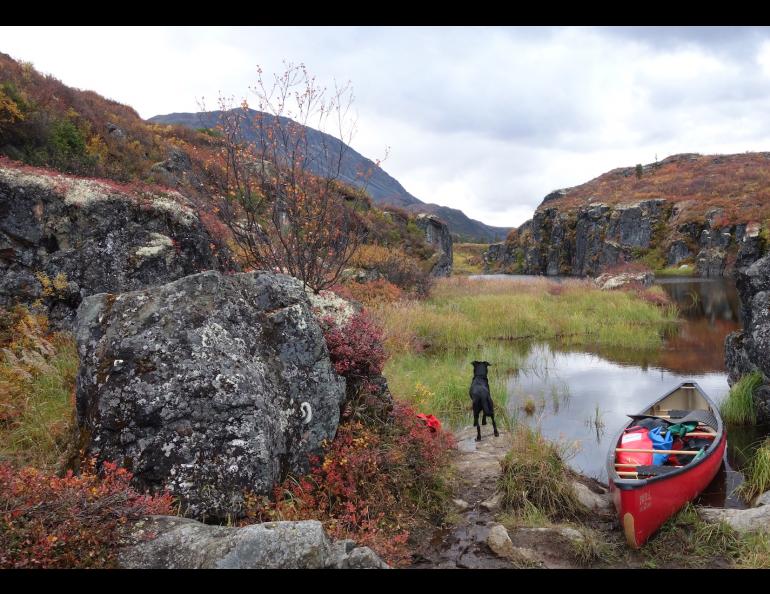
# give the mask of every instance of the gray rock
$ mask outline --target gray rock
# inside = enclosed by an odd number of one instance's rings
[[[605,273],[596,278],[594,282],[603,290],[612,290],[624,287],[630,284],[638,284],[644,287],[650,287],[654,279],[654,275],[650,272],[640,272],[636,273],[626,272],[628,273],[615,274]]]
[[[436,248],[437,260],[431,270],[431,275],[437,277],[447,277],[451,275],[453,264],[453,242],[451,234],[447,225],[433,214],[418,214],[415,221],[418,227],[424,231],[427,243],[431,244]]]
[[[486,543],[494,553],[501,557],[509,559],[514,559],[516,555],[513,544],[507,531],[503,525],[499,524],[494,524],[490,529],[487,536]]]
[[[49,316],[55,326],[69,328],[82,297],[103,292],[122,292],[165,283],[203,270],[231,268],[227,252],[214,249],[220,241],[211,236],[201,222],[192,203],[177,192],[133,194],[108,183],[38,172],[25,172],[0,166],[0,307],[9,307],[16,303],[30,304],[41,297],[49,311]],[[57,277],[65,282],[52,283]],[[49,282],[48,290],[42,285]]]
[[[330,542],[320,522],[312,521],[262,523],[238,528],[206,525],[191,519],[169,516],[155,516],[139,522],[134,526],[119,551],[118,559],[121,567],[132,569],[307,569],[334,568],[388,568],[386,564],[368,547],[356,547],[353,541]]]
[[[237,517],[243,513],[243,493],[268,494],[288,473],[305,471],[309,454],[320,453],[322,441],[334,439],[345,394],[345,381],[334,372],[323,337],[300,281],[284,275],[257,272],[227,275],[212,271],[189,276],[163,286],[122,294],[100,294],[85,298],[77,312],[76,333],[81,365],[77,380],[77,422],[88,454],[102,461],[117,461],[133,472],[136,487],[158,491],[166,488],[180,498],[189,516]]]
[[[467,510],[469,506],[468,502],[462,499],[453,499],[454,504],[459,510],[463,511]]]
[[[602,495],[593,492],[585,485],[577,481],[573,481],[573,488],[580,503],[588,509],[592,511],[603,513],[612,511],[613,505],[607,494]]]
[[[676,266],[684,259],[692,257],[692,253],[685,241],[677,240],[672,242],[667,251],[666,262],[668,267]]]
[[[496,492],[493,496],[486,500],[480,503],[480,506],[491,512],[495,512],[500,508],[503,496],[502,492]]]
[[[766,492],[758,496],[753,502],[753,507],[757,507],[770,505],[770,491],[766,491]]]
[[[707,508],[699,508],[698,513],[703,520],[712,523],[725,522],[733,529],[739,532],[770,531],[770,506],[765,505],[763,506],[741,510],[735,509]]]

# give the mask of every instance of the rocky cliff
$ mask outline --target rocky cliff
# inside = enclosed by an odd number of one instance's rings
[[[765,242],[759,233],[758,227],[754,226],[747,231],[741,245],[736,264],[735,277],[741,303],[743,330],[731,333],[725,340],[725,365],[728,372],[728,380],[731,385],[738,381],[743,375],[756,371],[760,372],[764,378],[764,384],[755,391],[754,398],[759,423],[770,423],[770,255],[766,254]]]
[[[226,253],[202,223],[191,203],[179,193],[169,190],[135,190],[110,182],[82,179],[0,162],[0,307],[9,307],[16,303],[30,304],[38,300],[48,307],[50,319],[57,325],[69,326],[82,299],[99,292],[121,292],[164,283],[207,269],[222,269],[232,266]]]
[[[763,220],[770,212],[770,201],[764,199],[764,189],[755,182],[770,174],[770,154],[756,154],[721,156],[678,155],[644,167],[639,177],[635,168],[616,169],[581,186],[556,191],[546,196],[532,218],[510,234],[505,242],[491,245],[485,256],[487,271],[553,275],[596,275],[606,268],[623,262],[640,261],[655,269],[688,265],[699,276],[725,276],[732,272],[747,225]]]

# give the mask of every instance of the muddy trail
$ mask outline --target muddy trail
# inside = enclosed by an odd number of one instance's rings
[[[471,426],[455,432],[457,447],[453,463],[455,472],[454,491],[455,513],[449,514],[450,521],[422,538],[422,545],[418,548],[412,568],[463,568],[474,569],[525,568],[572,568],[585,567],[575,558],[584,537],[577,529],[563,526],[529,528],[520,526],[507,531],[499,521],[501,510],[496,486],[501,468],[500,463],[510,448],[510,433],[501,429],[499,437],[494,437],[490,426],[482,427],[482,441],[475,442],[476,430]],[[596,512],[591,523],[595,528],[609,531],[616,527],[605,489],[597,481],[576,476],[576,487],[585,503]]]

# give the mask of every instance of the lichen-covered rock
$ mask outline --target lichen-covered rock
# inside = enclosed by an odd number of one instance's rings
[[[423,230],[425,234],[426,242],[432,245],[436,248],[436,261],[431,270],[431,275],[437,277],[447,277],[451,275],[453,264],[453,242],[451,234],[447,225],[434,215],[424,213],[417,215],[415,221],[417,226]]]
[[[190,516],[240,516],[245,491],[266,495],[291,471],[305,471],[310,453],[320,453],[322,441],[334,439],[345,393],[345,381],[333,371],[325,341],[300,281],[284,275],[258,272],[229,275],[211,271],[189,276],[162,286],[121,294],[98,294],[85,299],[78,310],[75,329],[81,363],[77,381],[77,421],[87,453],[101,461],[114,460],[132,471],[137,488],[168,489],[181,499]]]
[[[608,273],[602,274],[594,280],[595,284],[603,290],[612,290],[624,287],[630,284],[638,284],[644,287],[650,287],[654,279],[654,275],[648,271],[646,272],[628,272],[616,274]]]
[[[191,519],[169,516],[153,516],[135,524],[122,544],[118,557],[120,567],[131,569],[310,569],[333,568],[389,568],[369,547],[356,547],[354,541],[330,541],[320,522],[311,520],[294,522],[269,522],[237,528],[207,525]]]
[[[58,326],[68,327],[82,298],[101,292],[121,292],[164,283],[207,269],[220,269],[231,266],[225,252],[218,252],[218,241],[208,233],[190,202],[175,191],[131,192],[112,183],[70,177],[32,169],[16,169],[0,165],[0,307],[8,307],[16,303],[29,304],[40,298],[48,306],[50,319]]]

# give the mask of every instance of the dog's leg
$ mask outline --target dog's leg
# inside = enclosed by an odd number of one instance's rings
[[[487,423],[487,416],[486,412],[482,411],[482,425],[486,425]]]
[[[480,409],[475,406],[474,407],[474,425],[477,429],[477,434],[476,441],[480,441],[481,439],[481,435],[480,428],[478,420],[479,413],[481,412]]]
[[[499,433],[495,422],[494,415],[491,415],[490,417],[492,421],[494,431],[494,435],[495,437],[499,437]]]

